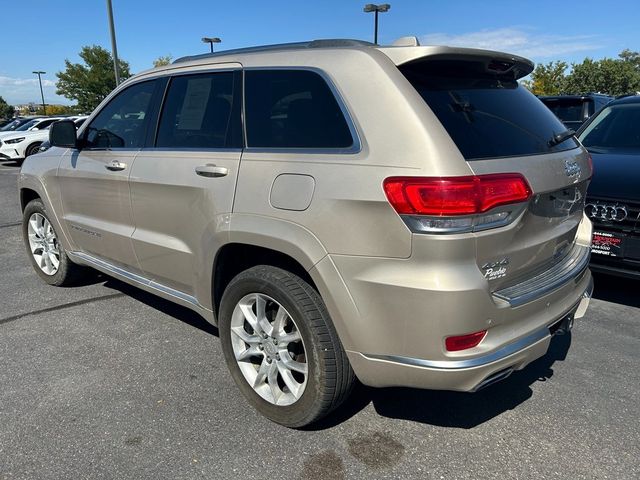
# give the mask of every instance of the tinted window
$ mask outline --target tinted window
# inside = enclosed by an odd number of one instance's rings
[[[26,131],[28,130],[35,125],[39,121],[37,120],[32,120],[23,124],[14,130],[19,131]]]
[[[191,148],[210,148],[241,147],[241,129],[239,104],[234,105],[234,72],[221,72],[201,75],[180,76],[172,79],[163,109],[156,142],[156,147]]]
[[[59,120],[60,119],[53,119],[49,120],[46,120],[42,121],[36,125],[36,128],[40,129],[38,130],[43,130],[47,128],[53,123]]]
[[[580,99],[544,99],[543,102],[560,120],[567,122],[581,122],[583,119],[583,101]]]
[[[467,160],[540,154],[569,149],[577,147],[577,142],[572,138],[551,146],[549,142],[556,134],[566,131],[566,127],[544,105],[513,78],[479,71],[476,63],[457,61],[432,61],[411,65],[400,69],[420,94],[448,132],[462,154]]]
[[[151,100],[155,86],[155,81],[149,81],[133,85],[121,92],[106,105],[98,114],[85,131],[85,144],[87,148],[140,148],[144,145],[145,132]]]
[[[352,146],[353,140],[345,118],[332,92],[322,77],[314,72],[301,70],[245,71],[245,80],[247,144],[251,147],[282,148],[346,148]]]
[[[580,135],[580,140],[586,148],[595,153],[628,153],[637,154],[640,150],[640,103],[635,104],[623,104],[606,107],[599,113]]]

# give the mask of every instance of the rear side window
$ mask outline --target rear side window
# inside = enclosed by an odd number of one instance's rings
[[[248,147],[269,148],[289,148],[334,149],[347,148],[353,146],[353,139],[345,117],[333,93],[323,78],[316,72],[305,70],[247,70],[245,74],[245,106],[247,141]]]
[[[135,84],[122,91],[116,96],[102,109],[85,130],[85,147],[98,149],[115,148],[141,148],[144,144],[147,123],[151,105],[151,101],[156,83],[152,80]]]
[[[550,143],[555,134],[566,131],[566,127],[533,95],[512,78],[487,72],[482,72],[474,62],[449,60],[433,60],[400,67],[403,73],[429,106],[451,137],[466,160],[541,154],[576,148],[577,143],[572,137],[556,145]]]
[[[218,72],[203,74],[174,77],[171,81],[162,113],[156,141],[156,147],[187,148],[220,148],[241,147],[241,132],[240,109],[234,97],[234,72]]]

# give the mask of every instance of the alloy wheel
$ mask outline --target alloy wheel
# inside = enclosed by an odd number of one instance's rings
[[[280,406],[292,405],[303,395],[307,383],[308,371],[305,348],[300,332],[294,320],[283,306],[271,297],[260,293],[251,293],[243,297],[235,306],[231,320],[231,343],[236,361],[245,379],[257,394],[269,403]]]
[[[27,231],[29,244],[32,255],[36,263],[42,271],[47,275],[52,276],[56,274],[60,265],[60,247],[54,229],[46,217],[39,213],[33,213],[29,218]]]

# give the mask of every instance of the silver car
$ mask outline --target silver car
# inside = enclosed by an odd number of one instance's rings
[[[413,45],[382,47],[359,41],[326,40],[252,48],[184,58],[130,78],[105,99],[77,133],[71,121],[53,124],[49,150],[24,163],[19,181],[25,243],[36,271],[48,284],[71,284],[88,266],[193,309],[218,327],[226,362],[236,383],[249,402],[270,419],[293,428],[315,422],[343,403],[356,379],[367,385],[474,391],[494,383],[546,353],[553,333],[566,330],[585,312],[593,285],[588,267],[592,226],[583,214],[585,192],[592,172],[589,155],[545,106],[517,82],[534,68],[525,58],[491,51]]]

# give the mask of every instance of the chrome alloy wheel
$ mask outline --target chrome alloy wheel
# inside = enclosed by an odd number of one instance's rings
[[[55,233],[52,226],[46,217],[39,213],[33,213],[30,217],[28,223],[28,240],[32,255],[36,263],[45,274],[51,276],[56,274],[59,268],[60,262],[60,257],[59,244]]]
[[[258,395],[268,402],[280,406],[292,405],[301,397],[305,389],[308,375],[308,367],[303,340],[295,322],[283,306],[273,299],[261,293],[252,293],[243,297],[234,308],[231,320],[231,343],[236,361],[245,379]]]

